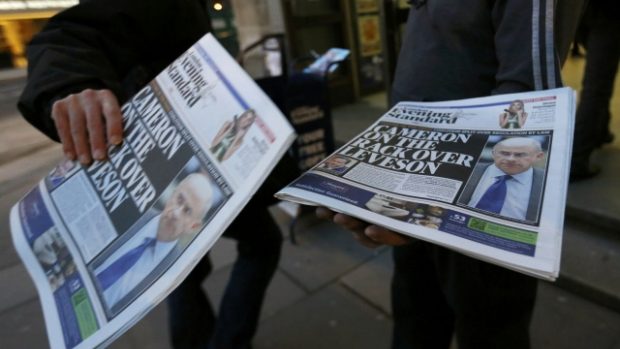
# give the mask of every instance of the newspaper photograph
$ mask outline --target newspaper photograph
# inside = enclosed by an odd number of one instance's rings
[[[124,144],[109,148],[109,160],[96,162],[87,167],[68,160],[62,162],[11,209],[11,229],[15,247],[32,277],[39,293],[51,348],[91,348],[105,346],[122,334],[166,297],[184,278],[208,251],[253,195],[294,140],[294,131],[279,110],[211,35],[207,34],[167,68],[122,107],[124,134]]]
[[[554,279],[558,276],[575,107],[574,92],[568,88],[435,103],[400,102],[368,128],[278,193],[278,198],[304,204],[322,206],[407,235],[441,245],[489,262],[546,279]]]

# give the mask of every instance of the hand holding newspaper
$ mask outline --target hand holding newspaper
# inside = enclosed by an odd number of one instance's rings
[[[558,277],[575,108],[574,91],[568,88],[435,103],[402,102],[396,105],[371,126],[278,193],[278,198],[304,204],[324,206],[336,211],[406,235],[438,244],[477,258],[528,274],[552,280]]]
[[[122,107],[125,139],[123,145],[109,149],[109,161],[95,163],[87,167],[65,160],[11,209],[11,229],[15,246],[37,287],[43,308],[51,348],[93,348],[107,345],[144,316],[173,290],[207,252],[257,190],[296,137],[293,130],[275,105],[209,34],[195,44]]]

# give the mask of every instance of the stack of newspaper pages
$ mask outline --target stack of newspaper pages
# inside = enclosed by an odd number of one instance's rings
[[[37,287],[52,348],[93,348],[107,345],[134,324],[171,292],[206,253],[256,191],[295,138],[294,131],[277,108],[216,41],[208,34],[163,71],[147,86],[122,107],[125,135],[123,146],[110,148],[110,160],[85,167],[67,160],[53,170],[11,210],[11,228],[15,246]]]
[[[412,237],[428,241],[492,263],[542,278],[553,280],[558,277],[575,109],[575,92],[568,88],[435,103],[402,102],[396,105],[368,128],[278,193],[276,197],[303,204],[323,206]]]

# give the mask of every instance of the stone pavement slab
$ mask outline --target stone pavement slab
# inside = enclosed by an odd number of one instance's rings
[[[43,313],[38,298],[32,298],[31,300],[17,305],[9,309],[1,309],[0,314],[0,347],[4,349],[45,348],[49,347],[47,335],[43,318]],[[170,349],[167,325],[167,312],[163,302],[153,310],[133,327],[109,346],[115,349],[136,349],[140,348],[157,349]],[[16,284],[10,286],[19,291],[23,285]],[[0,302],[5,302],[5,297],[1,297]],[[27,290],[24,292],[29,295],[31,291]],[[6,280],[0,280],[4,286]],[[34,289],[32,283],[29,288]]]
[[[56,144],[36,129],[28,124],[21,116],[17,114],[11,115],[0,118],[0,165],[4,164],[21,156],[25,156],[35,151]]]
[[[15,264],[14,266],[0,269],[0,285],[4,285],[0,289],[0,314],[13,308],[38,298],[38,294],[31,278],[23,264]]]
[[[114,349],[136,349],[140,348],[157,349],[170,349],[171,347],[167,324],[167,319],[168,313],[166,308],[166,304],[162,302],[133,327],[110,345],[109,348]]]
[[[9,216],[11,207],[20,199],[32,188],[36,185],[40,178],[33,178],[19,185],[6,189],[6,193],[0,195],[0,261],[0,269],[7,267],[10,267],[16,264],[22,264],[14,248],[12,238],[10,231]]]
[[[598,303],[607,306],[620,312],[620,236],[608,237],[613,232],[605,232],[595,226],[578,221],[568,220],[565,228],[562,255],[562,260],[559,283],[560,286]]]
[[[593,162],[601,165],[603,169],[599,175],[590,179],[569,184],[567,202],[567,216],[582,220],[594,226],[598,226],[613,231],[618,239],[620,239],[620,175],[620,146],[615,145],[605,147],[596,152],[593,157]]]
[[[350,291],[387,314],[392,315],[390,300],[390,285],[393,272],[393,266],[392,253],[390,248],[384,248],[379,251],[377,256],[342,277],[341,283],[347,287]]]
[[[214,272],[231,264],[235,261],[237,256],[236,243],[234,240],[226,238],[220,238],[214,245],[209,252]]]
[[[391,322],[383,313],[368,305],[342,287],[335,285],[331,285],[312,294],[299,303],[289,307],[263,322],[260,327],[254,342],[254,349],[276,348],[281,349],[288,348],[303,349],[334,349],[338,348],[375,349],[388,347],[391,330]]]
[[[387,111],[387,98],[385,93],[378,93],[365,97],[356,103],[340,106],[333,109],[333,113],[332,121],[334,129],[334,137],[338,143],[343,143],[351,139],[369,126]]]
[[[60,162],[63,157],[60,146],[55,144],[28,155],[28,157],[21,157],[0,166],[0,195],[4,196],[13,188],[28,182],[37,181],[43,178],[54,166]]]
[[[25,68],[6,68],[1,70],[0,71],[0,81],[4,82],[19,79],[25,79],[27,75],[27,69]]]
[[[39,348],[48,348],[49,346],[44,323],[42,310],[38,299],[33,300],[0,313],[0,328],[1,348],[6,349]]]
[[[305,291],[293,282],[283,273],[277,270],[267,290],[260,317],[261,321],[270,317],[282,310],[302,300],[307,294]],[[213,273],[207,279],[204,285],[214,310],[217,312],[233,266],[228,266]]]
[[[292,245],[290,241],[285,241],[280,262],[280,269],[301,285],[307,291],[314,291],[341,277],[361,264],[375,256],[374,252],[356,243],[350,233],[330,222],[321,222],[310,228],[297,234],[298,245]]]
[[[279,204],[273,205],[269,207],[269,211],[281,232],[284,238],[288,238],[289,234],[289,228],[290,224],[293,219],[293,214],[296,214],[298,205],[288,202],[280,202]]]
[[[22,73],[21,71],[16,74],[4,74],[4,68],[0,72],[0,118],[2,118],[14,115],[19,115],[17,107],[17,100],[26,84],[25,73],[25,68]]]
[[[563,290],[547,282],[540,282],[539,285],[537,301],[531,327],[532,349],[612,349],[620,343],[620,314],[616,313]]]
[[[237,256],[236,245],[235,239],[222,238],[218,240],[209,253],[213,267],[213,273],[208,277],[203,286],[207,291],[208,296],[215,311],[219,310],[219,305],[229,278],[232,268]],[[286,275],[277,269],[268,289],[261,313],[261,319],[268,318],[282,309],[298,301],[307,293]],[[283,232],[287,231],[291,217],[277,207],[271,206],[270,212]]]

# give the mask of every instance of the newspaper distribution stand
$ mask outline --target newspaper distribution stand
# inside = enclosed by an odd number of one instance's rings
[[[302,171],[308,170],[335,150],[328,85],[330,73],[334,72],[348,54],[348,50],[342,49],[331,49],[321,56],[304,57],[294,62],[296,66],[303,61],[315,61],[300,71],[293,67],[287,69],[286,53],[284,47],[284,34],[273,34],[264,37],[255,43],[243,50],[242,62],[256,49],[262,49],[264,53],[265,76],[255,77],[257,84],[265,91],[288,118],[298,135],[297,139],[291,149],[292,155],[296,162],[298,168]]]
[[[315,165],[335,150],[329,91],[329,80],[330,76],[346,58],[350,52],[345,49],[332,48],[321,56],[314,56],[314,62],[302,70],[292,74],[288,80],[287,86],[286,113],[299,136],[293,146],[294,155],[298,162],[298,167],[303,171],[307,170]]]
[[[300,72],[291,75],[288,79],[285,104],[287,116],[298,134],[298,137],[292,148],[298,167],[304,172],[318,163],[334,150],[333,130],[329,100],[327,89],[327,78],[316,74]]]
[[[315,166],[335,150],[329,91],[329,82],[330,74],[336,70],[338,66],[348,55],[349,51],[344,49],[332,48],[323,55],[315,58],[314,62],[304,69],[291,75],[287,82],[286,114],[298,135],[297,140],[293,143],[292,151],[300,171],[306,171]],[[292,242],[296,243],[295,227],[299,216],[305,211],[313,211],[313,207],[300,206],[297,215],[291,222],[289,226],[289,234]]]
[[[255,81],[280,109],[290,121],[298,136],[291,148],[289,153],[295,161],[298,171],[306,171],[314,166],[335,150],[328,84],[330,75],[346,57],[350,51],[343,49],[331,49],[321,56],[316,55],[299,58],[288,70],[283,34],[272,34],[264,37],[244,49],[240,60],[248,70],[256,70],[248,59],[252,54],[256,55],[256,50],[262,50],[264,61],[258,64],[265,66],[260,69],[263,76],[255,77]],[[284,161],[290,160],[286,156],[275,170],[277,176],[281,175],[277,171],[283,171],[289,174],[296,170],[289,167],[282,169]],[[294,231],[296,220],[294,218],[289,227],[292,243],[296,242]],[[303,69],[296,71],[293,66],[300,65],[304,62],[312,62]],[[289,183],[282,183],[281,187]],[[281,188],[275,188],[274,192]]]

